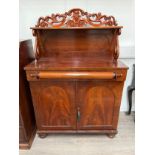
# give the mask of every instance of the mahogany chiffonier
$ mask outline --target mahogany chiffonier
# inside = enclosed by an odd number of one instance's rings
[[[63,14],[53,14],[50,16],[40,17],[36,26],[31,28],[35,39],[35,61],[29,64],[25,67],[27,78],[29,82],[33,101],[37,126],[37,132],[40,137],[43,138],[49,133],[102,133],[106,134],[110,137],[114,137],[117,132],[117,127],[123,87],[127,72],[128,67],[121,62],[117,60],[119,56],[119,46],[118,35],[120,35],[122,26],[118,26],[114,17],[103,15],[100,13],[91,14],[80,9],[73,9]]]
[[[22,149],[29,149],[31,146],[33,140],[36,133],[36,125],[33,107],[32,101],[31,94],[28,81],[27,81],[25,72],[23,68],[23,67],[29,63],[33,60],[34,60],[34,56],[33,52],[32,41],[30,40],[22,40],[24,41],[20,41],[19,46],[19,148]]]

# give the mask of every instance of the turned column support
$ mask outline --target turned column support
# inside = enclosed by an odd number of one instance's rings
[[[113,58],[114,62],[117,62],[117,60],[119,56],[119,41],[118,37],[121,33],[121,29],[116,29],[114,32],[114,37],[115,41],[114,45],[115,43],[114,47],[115,45],[114,50]]]
[[[38,42],[37,34],[35,33],[37,33],[36,30],[35,31],[33,28],[32,33],[35,38],[34,52],[35,54],[35,60],[37,63],[38,58],[39,60],[39,55]]]

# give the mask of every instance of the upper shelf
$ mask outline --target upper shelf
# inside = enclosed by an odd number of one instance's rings
[[[119,29],[123,27],[118,25],[114,17],[112,16],[103,15],[100,13],[89,13],[82,10],[78,8],[76,8],[68,11],[63,14],[51,14],[50,16],[42,17],[39,18],[36,26],[35,27],[31,27],[31,29],[52,29]]]

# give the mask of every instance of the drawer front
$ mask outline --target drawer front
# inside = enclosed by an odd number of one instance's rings
[[[30,81],[46,80],[49,79],[55,79],[59,80],[64,79],[75,79],[84,80],[88,79],[93,80],[91,79],[102,80],[119,81],[124,81],[126,77],[126,70],[108,70],[106,71],[90,71],[92,72],[86,71],[54,71],[27,71],[27,79]]]

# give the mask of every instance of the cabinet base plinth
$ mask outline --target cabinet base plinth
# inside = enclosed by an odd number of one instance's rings
[[[117,133],[117,130],[66,130],[62,131],[54,130],[41,130],[43,131],[38,131],[38,135],[40,138],[44,138],[49,134],[91,134],[89,135],[94,134],[92,135],[97,134],[95,135],[99,134],[104,135],[104,134],[108,136],[110,138],[114,138]]]

